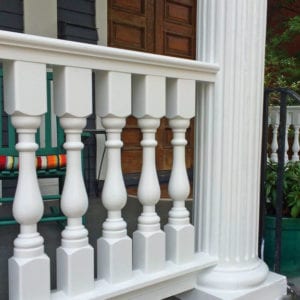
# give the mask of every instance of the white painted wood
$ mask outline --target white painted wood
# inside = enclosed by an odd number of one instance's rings
[[[111,117],[102,117],[102,124],[107,133],[107,140],[105,144],[107,148],[107,173],[102,192],[102,201],[104,206],[108,212],[107,220],[103,224],[103,236],[97,240],[97,256],[98,260],[97,269],[98,279],[104,279],[111,283],[118,283],[130,279],[132,275],[132,240],[127,236],[126,223],[122,218],[121,211],[125,205],[127,200],[127,195],[121,169],[121,156],[120,149],[123,144],[120,138],[122,129],[125,125],[125,118]]]
[[[121,299],[125,300],[132,299],[148,299],[146,300],[160,299],[191,289],[195,286],[195,282],[198,271],[202,270],[208,267],[216,264],[216,258],[211,257],[203,253],[197,253],[194,260],[192,262],[180,265],[175,264],[170,261],[166,262],[166,265],[164,269],[158,272],[152,273],[144,273],[139,270],[133,271],[133,275],[131,279],[117,284],[111,284],[104,280],[96,280],[95,289],[88,293],[83,294],[76,297],[76,300],[84,300]],[[54,291],[51,296],[51,300],[70,300],[63,292]]]
[[[82,223],[82,219],[88,208],[88,198],[83,179],[82,169],[81,152],[84,146],[81,140],[82,131],[86,124],[86,118],[92,111],[92,81],[91,70],[82,69],[67,67],[54,69],[54,107],[56,115],[60,116],[60,123],[65,132],[66,140],[64,144],[67,154],[67,164],[65,180],[61,198],[61,210],[67,217],[67,225],[62,233],[62,241],[61,246],[57,250],[57,289],[62,291],[69,296],[75,296],[79,294],[93,289],[94,285],[94,253],[93,249],[88,242],[88,231]]]
[[[71,67],[65,66],[67,67],[55,67],[53,71],[54,96],[55,102],[55,111],[58,116],[69,115],[76,117],[86,117],[91,114],[92,110],[92,73],[90,69],[77,68]]]
[[[131,112],[131,75],[127,73],[111,72],[97,72],[96,75],[96,113],[101,117],[107,116],[111,114],[120,117],[127,117]]]
[[[44,64],[35,63],[20,61],[5,61],[3,66],[4,78],[4,93],[6,99],[4,105],[5,111],[9,114],[21,113],[34,116],[38,116],[43,114],[47,111],[46,92],[46,82],[45,78],[46,74],[46,65]]]
[[[287,281],[285,277],[275,273],[269,272],[267,279],[261,284],[250,289],[238,289],[238,287],[235,291],[225,290],[215,290],[212,296],[212,291],[208,288],[199,289],[195,289],[188,293],[189,294],[185,293],[181,295],[176,295],[177,299],[192,300],[196,299],[215,300],[252,300],[257,299],[262,300],[281,300],[287,298],[282,296],[286,295],[286,291]]]
[[[190,123],[189,119],[195,115],[195,82],[190,80],[173,79],[168,81],[167,106],[167,116],[169,119],[169,124],[172,129],[173,137],[171,143],[173,147],[173,161],[171,175],[168,187],[169,194],[173,201],[173,206],[169,213],[169,220],[164,229],[167,237],[166,251],[167,259],[180,264],[193,260],[195,248],[195,236],[194,227],[190,224],[189,213],[185,206],[185,201],[188,197],[190,192],[190,186],[185,163],[185,147],[187,143],[185,136],[186,131]]]
[[[292,148],[293,152],[292,161],[298,161],[299,159],[298,153],[300,149],[299,142],[300,115],[300,110],[299,106],[287,106],[286,120],[285,141],[285,163],[289,162],[288,155],[289,146],[288,141],[289,129],[292,124],[294,130],[293,143]],[[278,149],[278,132],[280,120],[280,106],[271,106],[269,115],[270,123],[272,126],[273,131],[272,131],[271,154],[271,161],[278,162],[278,157],[277,153]]]
[[[16,61],[4,62],[4,106],[7,113],[12,115],[12,124],[16,129],[18,136],[18,142],[15,147],[19,153],[19,173],[13,206],[13,216],[20,225],[20,232],[18,236],[14,241],[14,254],[9,260],[9,294],[11,300],[20,299],[29,300],[46,299],[50,299],[50,266],[49,259],[44,252],[44,241],[37,230],[37,223],[41,218],[44,210],[42,197],[39,189],[35,166],[35,151],[39,148],[35,141],[35,134],[41,122],[41,115],[45,113],[46,109],[46,66],[43,64],[31,63]],[[40,283],[36,287],[36,282]]]
[[[177,79],[167,79],[167,118],[174,118],[179,117],[189,119],[195,116],[195,95],[196,89],[195,84],[195,80]]]
[[[131,72],[132,74],[153,75],[175,78],[182,78],[196,80],[201,80],[211,82],[215,82],[215,75],[219,69],[217,65],[213,63],[205,63],[191,60],[127,50],[80,43],[30,35],[19,34],[14,32],[0,31],[0,58],[8,60],[18,60],[29,61],[53,65],[70,66],[98,70],[102,70],[124,72]]]
[[[300,113],[298,107],[295,109],[296,108],[291,108],[292,110],[292,122],[294,129],[294,137],[292,149],[293,151],[292,161],[299,161],[299,149],[300,151],[299,138],[300,120]]]
[[[220,299],[226,299],[226,293],[231,293],[231,299],[247,299],[246,293],[261,288],[268,275],[268,268],[257,256],[260,158],[261,148],[264,50],[265,46],[266,1],[258,0],[233,1],[229,0],[199,0],[198,5],[198,59],[219,64],[220,69],[214,86],[204,84],[199,87],[197,110],[196,134],[195,195],[194,219],[197,239],[197,249],[219,257],[218,265],[205,272],[199,272],[196,290],[200,292],[207,291],[206,298],[216,299],[216,294],[221,294]],[[277,283],[272,279],[268,284],[267,290],[275,289]],[[187,292],[182,299],[201,299],[200,295],[190,298]],[[282,296],[282,290],[278,291],[276,297]]]
[[[285,154],[284,158],[285,164],[289,162],[288,152],[289,150],[289,138],[288,140],[289,133],[289,129],[292,121],[291,120],[292,117],[291,112],[287,111],[286,122],[285,140]]]
[[[44,240],[37,230],[37,223],[41,218],[44,210],[42,197],[39,189],[35,166],[35,152],[39,146],[35,142],[35,134],[41,122],[41,116],[17,115],[12,115],[12,125],[16,128],[18,136],[18,142],[15,147],[19,153],[19,172],[18,181],[13,206],[13,216],[20,225],[20,232],[18,236],[14,241],[14,254],[9,260],[9,299],[14,300],[29,300],[50,299],[50,262],[48,257],[44,252]]]
[[[139,182],[137,195],[140,202],[143,206],[143,211],[138,220],[138,229],[133,234],[133,265],[134,269],[140,269],[147,273],[158,271],[164,268],[165,264],[165,233],[160,228],[160,219],[155,210],[155,206],[158,202],[160,198],[160,188],[155,163],[155,148],[157,144],[155,137],[156,131],[161,121],[158,119],[147,117],[142,118],[138,119],[138,124],[143,134],[143,138],[141,142],[143,149],[143,161],[141,175]]]
[[[190,192],[190,186],[185,163],[185,147],[187,143],[185,136],[186,129],[189,127],[189,120],[180,118],[169,119],[169,124],[173,132],[173,138],[171,142],[173,146],[173,164],[168,188],[169,194],[173,201],[173,206],[169,213],[169,218],[168,223],[164,228],[167,237],[166,244],[166,250],[167,259],[179,264],[181,264],[192,260],[194,256],[195,246],[195,236],[194,227],[190,224],[189,213],[185,206],[185,201],[188,197]]]
[[[271,149],[271,153],[270,160],[273,162],[278,162],[278,152],[277,154],[278,148],[278,131],[280,120],[279,108],[278,107],[276,108],[274,107],[270,109],[270,119],[272,127],[272,136]]]
[[[132,96],[132,108],[133,114],[136,118],[140,118],[144,117],[149,116],[153,118],[161,118],[165,115],[166,95],[166,81],[165,77],[159,76],[152,76],[150,75],[146,76],[134,75],[132,82],[133,87]]]
[[[132,240],[127,236],[126,223],[122,218],[121,211],[127,200],[127,195],[121,169],[121,148],[123,144],[121,140],[121,132],[126,123],[126,118],[131,112],[131,74],[111,72],[98,72],[95,79],[96,93],[96,114],[101,117],[102,126],[105,128],[107,135],[107,140],[105,144],[107,149],[107,171],[102,193],[102,201],[104,206],[107,210],[108,215],[106,220],[103,224],[103,236],[97,240],[97,257],[98,259],[97,268],[98,279],[104,279],[111,283],[118,283],[130,279],[132,275]]]
[[[272,136],[271,151],[271,155],[270,160],[273,162],[278,162],[278,153],[277,155],[278,147],[278,127],[280,127],[276,124],[273,124],[272,127]]]
[[[143,148],[143,157],[142,168],[137,191],[138,198],[143,207],[143,211],[138,220],[138,228],[133,234],[133,268],[141,270],[146,273],[157,272],[164,268],[165,264],[165,234],[160,228],[160,219],[155,210],[155,206],[158,202],[160,198],[160,187],[157,174],[155,162],[155,148],[157,145],[155,138],[156,131],[160,124],[160,118],[164,116],[165,112],[165,78],[156,76],[134,76],[133,81],[133,100],[132,98],[133,115],[138,118],[138,125],[142,131],[143,137],[141,144]]]
[[[299,141],[299,133],[300,125],[294,125],[294,133],[293,144],[292,148],[293,152],[292,161],[299,161],[299,152],[300,148]]]
[[[86,212],[88,207],[88,198],[85,187],[82,172],[81,151],[83,147],[81,140],[82,129],[86,126],[86,118],[62,117],[60,119],[61,125],[65,132],[66,136],[66,140],[64,147],[67,152],[67,167],[65,180],[61,198],[61,210],[67,217],[67,225],[62,233],[62,241],[61,246],[57,250],[57,290],[63,290],[68,296],[74,296],[93,289],[94,285],[94,251],[88,242],[88,231],[82,223],[82,218]]]

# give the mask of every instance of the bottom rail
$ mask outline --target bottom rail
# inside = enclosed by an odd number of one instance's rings
[[[108,299],[123,300],[127,299],[144,300],[158,300],[178,294],[189,290],[195,287],[197,275],[200,270],[213,266],[217,263],[217,259],[206,254],[202,253],[197,253],[194,260],[192,262],[180,265],[175,264],[170,261],[166,262],[166,268],[160,272],[149,274],[141,273],[143,272],[137,270],[133,272],[132,278],[119,284],[110,284],[104,280],[97,280],[95,283],[95,287],[92,291],[73,297],[66,296],[62,291],[52,291],[51,300],[97,300]]]

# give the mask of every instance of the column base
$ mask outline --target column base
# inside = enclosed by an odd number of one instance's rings
[[[197,285],[195,289],[191,291],[177,295],[175,296],[182,300],[251,300],[255,299],[272,300],[278,300],[282,298],[282,296],[286,295],[287,285],[286,278],[283,276],[275,273],[269,272],[264,282],[259,285],[255,287],[245,289],[235,290],[216,289],[208,288],[201,286]]]
[[[64,291],[64,293],[70,296],[78,295],[78,294],[89,291],[93,288],[94,284],[94,249],[89,245],[79,248],[71,248],[59,247],[57,250],[57,289]]]
[[[199,286],[208,287],[213,289],[230,290],[238,290],[250,288],[255,287],[259,285],[264,282],[269,272],[267,265],[259,258],[255,258],[246,262],[235,264],[230,263],[226,263],[220,264],[213,268],[207,269],[199,274],[197,282]]]
[[[50,299],[50,261],[48,257],[44,254],[35,257],[29,258],[25,258],[11,257],[9,260],[9,300],[16,300],[20,299],[25,300],[46,300]]]
[[[132,276],[132,243],[131,239],[127,236],[121,238],[107,238],[101,237],[97,242],[97,259],[98,257],[97,269],[98,279],[104,279],[110,283],[119,283],[126,280],[130,279]]]

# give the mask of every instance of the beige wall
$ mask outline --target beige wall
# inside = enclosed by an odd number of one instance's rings
[[[98,44],[103,46],[107,46],[107,0],[95,0],[95,13],[96,11],[95,20],[96,26],[98,34]]]
[[[30,34],[43,36],[57,38],[57,0],[24,0],[24,32]]]

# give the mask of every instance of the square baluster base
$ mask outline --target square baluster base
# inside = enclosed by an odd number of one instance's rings
[[[141,269],[143,272],[148,273],[159,271],[164,268],[166,259],[165,254],[165,233],[160,230],[153,232],[149,232],[135,231],[133,234],[133,265],[134,269]]]
[[[50,261],[47,255],[43,254],[36,257],[28,258],[22,258],[14,257],[10,258],[8,263],[9,269],[9,299],[12,300],[42,300],[40,299],[46,300],[50,299]]]
[[[64,291],[65,294],[72,296],[79,294],[83,292],[90,291],[94,286],[94,249],[89,245],[79,248],[71,248],[59,247],[57,250],[57,289]]]
[[[186,263],[191,261],[194,259],[195,247],[194,236],[195,236],[194,232],[194,228],[191,224],[185,225],[177,225],[167,224],[164,228],[166,235],[166,250],[167,260],[170,260],[177,264]]]
[[[97,269],[98,279],[104,279],[110,283],[118,283],[130,279],[132,276],[132,243],[131,239],[127,236],[121,238],[103,238],[98,239],[97,244],[97,256],[98,260]]]

